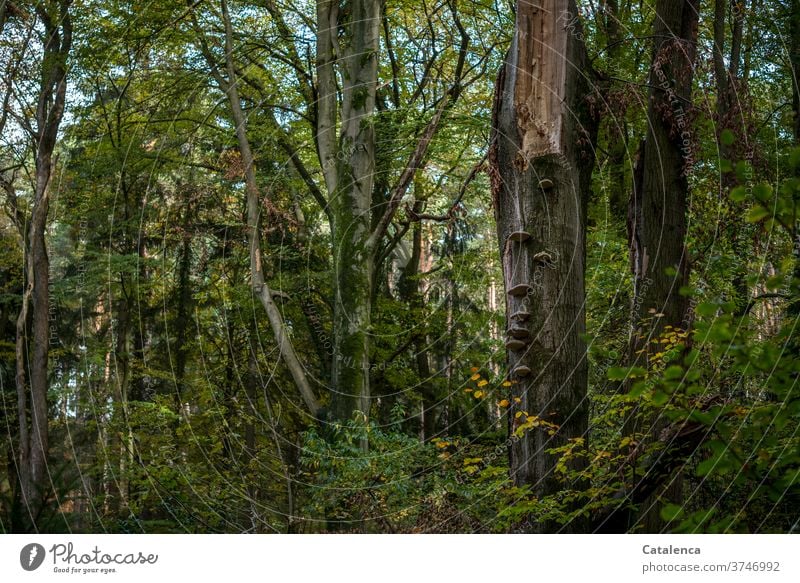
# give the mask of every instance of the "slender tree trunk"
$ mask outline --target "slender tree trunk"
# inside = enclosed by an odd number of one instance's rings
[[[414,320],[412,332],[414,338],[412,344],[417,372],[420,383],[418,389],[422,398],[420,416],[420,429],[419,433],[422,440],[429,440],[435,435],[435,409],[437,401],[431,383],[432,377],[427,347],[426,324],[420,320]],[[423,259],[423,231],[421,222],[415,222],[412,228],[412,245],[411,256],[402,273],[398,288],[402,299],[406,302],[408,306],[418,314],[422,312],[424,305],[423,296],[419,279],[421,263]],[[422,201],[415,201],[414,213],[422,213]]]
[[[250,144],[246,117],[242,108],[238,86],[238,78],[234,61],[233,48],[233,29],[226,0],[222,0],[221,4],[225,39],[225,78],[218,70],[212,54],[201,36],[202,49],[214,76],[221,89],[226,93],[235,129],[239,150],[244,168],[246,197],[247,237],[250,259],[251,282],[254,293],[259,299],[265,310],[280,352],[308,411],[315,416],[320,407],[303,366],[294,349],[280,311],[273,298],[274,294],[265,279],[261,245],[261,194],[257,182],[255,170],[255,161]]]
[[[790,46],[790,59],[792,91],[793,127],[793,134],[796,144],[800,146],[800,0],[791,0],[791,8],[789,12]]]
[[[743,0],[715,0],[713,29],[714,39],[713,53],[714,75],[716,90],[716,119],[717,143],[720,159],[734,163],[742,159],[749,138],[746,134],[746,126],[743,114],[743,101],[747,98],[747,94],[739,91],[741,87],[739,76],[743,28],[743,13],[747,3]],[[720,173],[720,201],[733,207],[732,217],[727,222],[727,233],[735,255],[743,260],[732,275],[733,285],[738,314],[743,315],[750,297],[747,280],[750,271],[746,262],[748,243],[744,236],[747,231],[744,219],[745,209],[743,204],[728,200],[728,193],[735,184],[735,173]],[[730,52],[726,54],[726,39],[728,7],[732,18]],[[721,136],[724,130],[731,130],[738,135],[734,144],[730,145],[722,141]]]
[[[793,125],[794,145],[800,147],[800,0],[791,0],[791,8],[789,16],[790,42],[790,58],[792,93]],[[793,243],[794,267],[793,280],[793,295],[798,295],[796,290],[800,287],[800,231],[796,230]],[[789,303],[788,312],[793,317],[800,316],[800,302],[794,301]]]
[[[452,86],[436,105],[433,115],[418,139],[416,146],[384,204],[373,201],[376,164],[374,128],[376,107],[377,63],[382,10],[382,0],[317,0],[317,87],[315,141],[328,193],[334,257],[334,359],[332,367],[331,415],[336,420],[348,420],[357,410],[368,416],[371,402],[369,380],[371,317],[373,285],[382,257],[383,239],[417,171],[424,166],[429,145],[439,129],[444,112],[459,98],[464,73],[469,37],[459,20],[454,4],[448,5],[461,38]],[[341,105],[336,80],[338,71],[341,78]]]
[[[606,118],[604,123],[607,134],[609,174],[609,213],[614,221],[623,224],[627,213],[627,195],[629,191],[629,176],[628,127],[624,115],[611,115]],[[618,0],[602,0],[603,14],[602,27],[607,47],[606,54],[612,70],[620,64],[622,44],[622,31],[619,4]],[[611,88],[610,81],[605,87]]]
[[[188,338],[191,322],[191,315],[193,302],[190,275],[192,259],[192,221],[194,215],[192,205],[194,182],[194,172],[190,172],[190,183],[185,186],[184,216],[183,220],[181,249],[178,261],[178,280],[175,343],[175,397],[176,411],[180,412],[185,387],[184,384],[189,353]]]
[[[48,494],[49,477],[47,472],[48,438],[48,356],[50,336],[49,329],[49,261],[46,242],[46,230],[49,205],[49,191],[53,167],[53,155],[59,126],[64,112],[66,89],[67,58],[71,47],[72,33],[69,10],[70,0],[60,0],[40,3],[35,9],[44,29],[44,46],[41,65],[41,80],[35,116],[36,127],[33,137],[35,145],[35,170],[33,202],[24,255],[25,287],[21,309],[17,324],[16,354],[18,411],[20,432],[19,474],[22,503],[27,507],[28,527],[36,528],[36,521]]]
[[[578,14],[572,0],[545,0],[537,5],[521,0],[517,5],[514,39],[495,91],[492,150],[490,155],[494,203],[505,284],[508,337],[508,362],[513,396],[521,400],[509,412],[513,442],[510,450],[511,476],[517,485],[529,485],[540,499],[562,489],[553,471],[558,458],[546,451],[586,436],[588,420],[586,347],[582,336],[585,331],[585,210],[593,161],[592,149],[597,127],[587,110],[586,57],[581,35],[566,26]],[[552,437],[545,428],[531,429],[518,439],[514,430],[527,413],[559,427]],[[554,524],[540,524],[535,530],[546,532],[559,528]],[[563,530],[581,530],[581,524],[564,525]]]

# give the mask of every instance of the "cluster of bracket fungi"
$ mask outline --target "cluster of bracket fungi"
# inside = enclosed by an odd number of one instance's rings
[[[528,345],[530,337],[530,331],[526,324],[531,315],[523,309],[511,313],[508,318],[507,338],[505,344],[508,351],[515,352],[524,351]],[[527,282],[513,284],[507,291],[508,295],[515,298],[526,298],[532,294],[534,288]],[[527,231],[518,230],[508,234],[507,245],[521,245],[530,239],[531,235]],[[544,266],[552,266],[552,260],[546,250],[535,254],[533,258],[535,262]],[[512,374],[517,377],[522,378],[529,376],[531,372],[530,367],[520,363],[513,370]],[[539,188],[546,193],[553,188],[552,180],[544,178],[539,183]]]

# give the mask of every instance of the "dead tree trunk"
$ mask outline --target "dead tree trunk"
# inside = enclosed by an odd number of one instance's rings
[[[538,5],[522,0],[517,5],[514,39],[496,87],[493,120],[493,141],[490,155],[493,197],[506,292],[508,366],[513,396],[521,400],[509,411],[513,443],[510,449],[511,474],[515,484],[531,486],[539,498],[562,489],[553,471],[558,458],[545,451],[586,435],[589,414],[586,399],[588,376],[585,341],[581,338],[585,330],[584,286],[586,201],[594,158],[592,151],[597,125],[588,108],[589,89],[585,49],[575,17],[577,12],[572,0],[542,0]],[[544,428],[531,429],[518,439],[513,431],[526,414],[559,426],[553,436]],[[541,532],[557,530],[557,524],[541,524],[535,529]],[[580,525],[571,524],[561,530],[580,530]]]

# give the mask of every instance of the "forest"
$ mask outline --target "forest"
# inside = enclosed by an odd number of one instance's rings
[[[0,533],[800,533],[800,32],[799,0],[0,0]]]

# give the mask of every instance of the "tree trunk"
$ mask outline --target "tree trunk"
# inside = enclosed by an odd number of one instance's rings
[[[746,109],[744,102],[747,98],[747,93],[738,91],[741,87],[739,77],[743,27],[743,12],[747,6],[745,0],[715,0],[713,31],[714,36],[713,57],[716,92],[716,117],[717,145],[720,159],[734,163],[743,159],[749,139],[743,113]],[[748,243],[743,235],[747,232],[744,218],[746,209],[743,204],[730,201],[727,195],[735,185],[735,173],[720,173],[720,186],[719,195],[722,203],[733,206],[732,216],[727,222],[727,233],[735,255],[742,259],[742,264],[736,267],[732,279],[738,315],[743,315],[750,298],[747,280],[750,270],[746,262]],[[730,53],[725,55],[727,6],[730,6],[732,20]],[[738,136],[736,142],[731,145],[724,143],[720,137],[725,129],[734,131]]]
[[[461,39],[451,87],[435,106],[432,117],[420,135],[406,165],[384,204],[373,204],[376,159],[374,129],[376,108],[377,66],[382,8],[382,0],[317,0],[317,87],[315,140],[329,198],[334,260],[334,358],[332,369],[331,415],[336,420],[348,420],[357,410],[368,416],[371,402],[369,381],[370,335],[373,283],[384,255],[383,240],[404,196],[419,169],[423,167],[430,143],[438,131],[444,113],[460,97],[469,37],[460,22],[453,4],[450,9]],[[341,78],[341,107],[336,80],[338,71]]]
[[[792,0],[789,17],[790,41],[790,59],[792,90],[793,127],[794,146],[800,147],[800,0]],[[792,287],[793,295],[797,295],[797,290],[800,285],[800,232],[796,232],[793,243],[794,266]],[[791,317],[800,316],[800,301],[789,302],[787,311]]]
[[[624,115],[615,114],[607,117],[604,124],[606,128],[608,149],[609,178],[608,183],[608,207],[612,222],[623,224],[627,211],[627,202],[629,187],[627,170],[629,165],[628,136],[628,125]],[[618,0],[602,0],[603,16],[601,27],[604,34],[607,48],[606,52],[610,70],[614,70],[620,64],[622,44],[622,31],[619,4]],[[603,88],[610,91],[612,82],[607,82]]]
[[[245,175],[247,230],[246,228],[250,259],[251,285],[265,310],[280,352],[307,409],[314,417],[318,413],[319,405],[304,369],[294,349],[280,311],[273,298],[273,291],[265,280],[263,268],[260,230],[261,220],[261,196],[255,173],[255,161],[250,144],[246,119],[239,96],[238,81],[233,53],[233,29],[226,0],[222,0],[221,4],[225,39],[225,64],[226,78],[218,71],[213,57],[204,41],[202,49],[214,76],[220,87],[227,95]]]
[[[16,355],[16,377],[20,434],[19,467],[20,490],[31,527],[36,528],[36,521],[46,499],[49,479],[47,468],[48,440],[48,354],[50,337],[49,322],[49,261],[46,242],[46,230],[49,205],[49,190],[53,166],[53,155],[59,126],[63,115],[66,95],[66,66],[72,40],[69,0],[37,4],[36,11],[44,29],[44,45],[41,66],[41,80],[35,116],[36,129],[33,136],[35,147],[35,169],[33,202],[24,255],[25,287],[22,306],[17,324]]]
[[[435,436],[435,410],[437,401],[432,384],[432,377],[427,345],[426,325],[421,321],[417,319],[418,324],[411,323],[413,339],[412,344],[419,382],[419,392],[421,396],[420,425],[419,436],[424,441],[429,440]],[[412,244],[411,257],[402,272],[398,287],[401,297],[415,313],[421,315],[424,308],[424,299],[419,278],[421,265],[423,258],[423,241],[422,222],[416,221],[412,228]],[[416,214],[422,212],[422,201],[416,201],[413,209]]]
[[[792,92],[793,126],[793,135],[795,140],[795,144],[800,145],[800,0],[791,0],[791,10],[789,11],[790,45],[790,57]]]
[[[374,273],[374,255],[370,240],[373,230],[371,210],[375,168],[374,115],[376,105],[377,63],[382,3],[378,0],[349,0],[340,7],[338,2],[319,0],[317,4],[318,28],[317,38],[318,82],[319,88],[317,142],[330,201],[332,225],[334,282],[334,352],[331,383],[331,415],[336,420],[349,420],[356,410],[368,416],[370,408],[369,366],[372,280]],[[336,137],[337,100],[334,64],[338,61],[342,79],[342,93],[340,133]]]
[[[689,121],[698,18],[698,0],[659,0],[656,5],[656,15],[653,26],[654,49],[649,81],[648,132],[640,154],[630,212],[629,231],[631,262],[635,280],[633,317],[635,328],[631,344],[630,360],[634,364],[648,368],[652,354],[659,351],[657,343],[667,325],[684,330],[689,328],[691,320],[688,298],[679,292],[688,282],[689,269],[685,246],[687,218],[688,173],[692,164],[692,138]],[[642,505],[646,510],[640,518],[647,532],[660,530],[659,508],[651,500]],[[681,483],[676,479],[667,496],[674,497]],[[656,436],[661,425],[655,422],[650,433]]]
[[[659,335],[666,324],[686,329],[688,299],[678,292],[688,281],[688,266],[685,247],[688,184],[687,177],[692,165],[691,134],[689,123],[689,113],[696,45],[698,14],[697,0],[670,1],[660,0],[657,4],[657,13],[653,27],[655,45],[649,83],[648,132],[642,159],[642,176],[641,199],[633,198],[635,220],[632,225],[632,249],[635,280],[636,316],[639,332],[634,344],[637,351]]]
[[[584,98],[588,95],[585,47],[575,27],[566,28],[578,13],[572,0],[545,0],[537,7],[523,0],[518,3],[513,42],[496,87],[493,120],[493,141],[490,155],[493,197],[506,291],[506,318],[509,343],[508,364],[513,396],[521,400],[509,412],[513,443],[510,449],[511,476],[516,485],[530,485],[539,499],[563,489],[553,472],[558,458],[545,451],[586,435],[588,422],[586,346],[582,337],[585,331],[584,290],[586,204],[593,161],[592,146],[596,133],[596,121],[590,116]],[[559,426],[552,437],[545,428],[530,429],[518,440],[513,431],[526,414]],[[558,529],[556,524],[539,524],[535,530],[546,533]],[[560,528],[568,532],[582,529],[575,523]],[[517,419],[515,412],[525,412]]]

